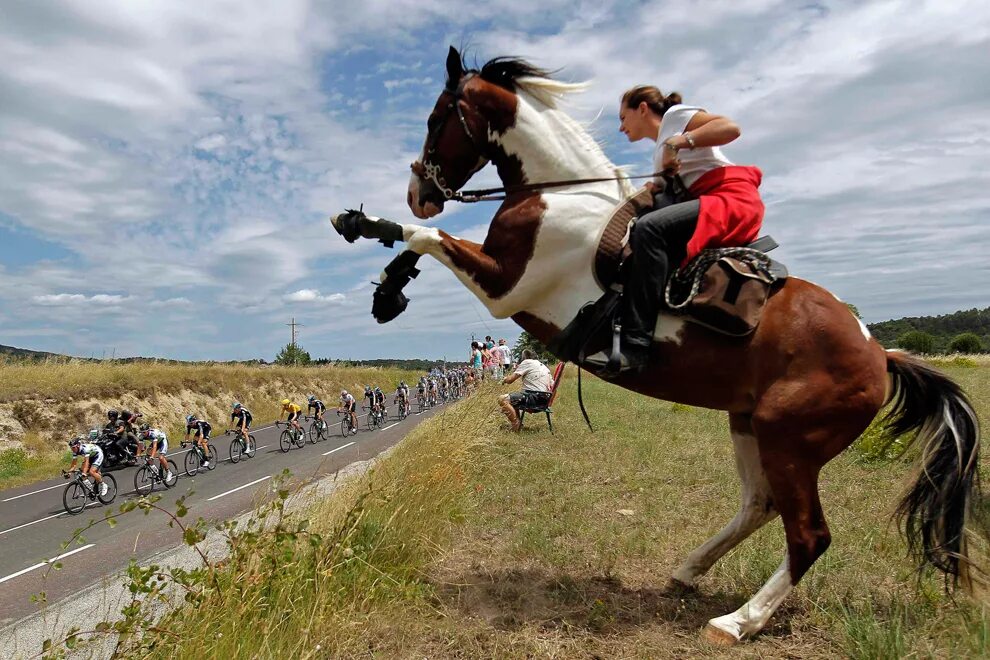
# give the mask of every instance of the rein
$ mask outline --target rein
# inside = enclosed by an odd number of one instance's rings
[[[650,174],[629,176],[586,178],[521,184],[499,187],[454,192],[448,199],[464,203],[472,203],[484,201],[501,201],[506,199],[508,195],[525,192],[537,191],[551,188],[564,187],[576,185],[602,182],[652,178],[660,177],[670,178],[670,170],[666,170]]]

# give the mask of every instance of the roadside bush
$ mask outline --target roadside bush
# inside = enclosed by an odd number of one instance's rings
[[[8,478],[17,476],[24,471],[27,460],[26,452],[20,448],[6,450],[0,451],[0,479]]]

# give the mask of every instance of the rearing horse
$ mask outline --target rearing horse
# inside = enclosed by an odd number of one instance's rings
[[[664,312],[657,321],[649,368],[643,373],[614,380],[622,387],[660,399],[727,411],[742,490],[742,508],[722,530],[688,555],[671,577],[671,587],[688,590],[722,556],[779,514],[785,527],[786,551],[781,565],[754,597],[736,611],[710,620],[704,635],[716,643],[735,643],[758,632],[831,541],[818,493],[818,475],[823,466],[852,443],[890,400],[890,431],[896,435],[912,432],[922,444],[922,471],[898,507],[910,548],[919,561],[945,572],[955,583],[965,559],[964,531],[968,502],[978,488],[979,427],[974,411],[961,389],[947,377],[907,353],[885,351],[841,301],[818,285],[792,277],[773,290],[755,333],[743,338],[728,338]],[[429,254],[447,266],[499,319],[509,316],[541,341],[548,344],[585,304],[603,294],[591,271],[598,240],[612,210],[633,191],[628,180],[598,182],[548,191],[524,186],[549,180],[622,177],[593,138],[556,106],[559,97],[581,86],[554,81],[544,72],[519,59],[495,58],[478,70],[469,70],[453,47],[446,60],[447,81],[430,116],[423,152],[413,167],[407,202],[417,219],[435,217],[473,175],[491,161],[509,192],[492,220],[484,244],[463,240],[432,227],[394,223],[352,211],[333,217],[333,226],[351,242],[361,236],[409,246],[382,274],[383,285],[396,297],[412,275],[419,255]],[[402,303],[374,311],[380,322],[388,321],[406,305]]]

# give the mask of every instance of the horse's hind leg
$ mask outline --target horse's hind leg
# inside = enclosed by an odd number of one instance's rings
[[[821,467],[858,435],[858,431],[850,435],[848,430],[829,425],[802,429],[797,419],[790,423],[773,425],[775,433],[756,425],[760,458],[770,487],[775,508],[779,511],[784,525],[787,549],[784,561],[756,595],[736,611],[709,621],[704,634],[709,640],[718,643],[735,643],[760,631],[795,585],[829,546],[831,538],[818,494],[818,477]]]
[[[757,441],[752,429],[751,419],[748,415],[730,414],[730,428],[735,454],[737,470],[742,484],[741,507],[735,517],[719,532],[693,551],[671,576],[671,587],[678,589],[693,587],[696,580],[709,570],[716,561],[777,515],[773,502],[770,486],[766,478],[760,459]]]

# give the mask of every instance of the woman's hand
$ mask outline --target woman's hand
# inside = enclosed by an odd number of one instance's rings
[[[682,165],[678,157],[678,150],[669,140],[663,144],[663,152],[661,164],[664,171],[670,174],[677,174],[681,166]]]

